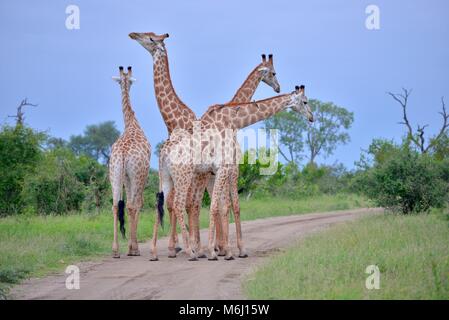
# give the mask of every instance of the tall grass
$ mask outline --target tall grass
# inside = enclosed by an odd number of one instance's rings
[[[356,221],[333,227],[328,231],[308,237],[285,252],[273,258],[248,278],[244,285],[244,289],[248,297],[254,299],[449,299],[449,223],[439,214],[405,216],[395,215],[384,215],[372,216]],[[380,270],[380,289],[368,290],[365,286],[366,277],[365,270],[368,265],[377,265]]]
[[[89,259],[101,258],[111,253],[113,224],[111,211],[105,210],[99,214],[72,214],[64,216],[15,216],[0,219],[0,291],[9,284],[13,284],[30,275],[41,276],[53,271],[61,270],[69,264]],[[338,196],[320,196],[299,201],[286,199],[272,199],[241,201],[241,214],[242,220],[250,220],[267,217],[321,211],[355,208],[367,205],[365,199],[351,195],[340,195]],[[140,216],[138,230],[138,241],[148,240],[152,235],[152,227],[154,220],[154,209],[145,209]],[[200,227],[208,227],[208,209],[202,208]],[[127,245],[126,240],[120,239],[121,253],[126,253]],[[169,229],[167,225],[161,232],[162,236],[167,234]]]

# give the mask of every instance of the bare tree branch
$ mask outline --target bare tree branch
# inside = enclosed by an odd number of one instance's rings
[[[407,126],[408,133],[407,137],[417,146],[421,153],[427,153],[442,137],[446,132],[449,127],[449,115],[446,110],[444,99],[444,97],[441,98],[442,110],[439,114],[441,114],[443,118],[443,124],[438,134],[432,139],[430,141],[426,148],[425,143],[425,128],[429,126],[427,125],[422,126],[418,125],[417,127],[416,134],[415,134],[409,121],[407,115],[407,107],[408,99],[410,95],[412,90],[408,90],[402,87],[403,93],[397,93],[387,92],[391,97],[401,105],[403,113],[403,121],[398,123]]]
[[[419,141],[415,138],[412,127],[408,119],[406,110],[408,101],[408,99],[412,91],[410,88],[410,90],[403,88],[402,87],[403,93],[404,94],[388,92],[389,95],[396,101],[401,105],[403,113],[403,122],[399,122],[399,124],[402,124],[406,126],[408,130],[408,138],[412,140],[419,148],[420,146]]]
[[[23,99],[17,108],[17,114],[15,115],[8,115],[8,117],[15,118],[16,120],[16,124],[19,125],[23,125],[25,119],[24,115],[24,111],[22,109],[23,107],[28,106],[36,107],[39,105],[37,104],[33,104],[28,102],[26,97],[25,99]]]

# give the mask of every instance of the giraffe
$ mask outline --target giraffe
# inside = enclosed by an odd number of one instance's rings
[[[130,38],[140,43],[152,55],[154,62],[153,66],[155,91],[158,104],[161,113],[168,130],[169,136],[176,128],[187,129],[191,127],[196,118],[195,114],[180,100],[173,87],[169,71],[168,56],[164,41],[169,35],[157,35],[153,32],[141,33],[134,32],[129,34]],[[279,92],[280,88],[276,78],[271,54],[267,62],[265,55],[262,55],[262,62],[254,69],[234,96],[231,102],[245,102],[250,100],[261,80],[274,88],[275,92]],[[201,194],[201,198],[197,195],[195,207],[191,200],[194,197],[190,194],[187,199],[189,212],[193,208],[199,212],[199,207],[197,208],[196,204],[201,203],[201,199],[204,193],[205,186],[194,194]],[[176,219],[176,214],[170,214],[171,226],[171,235],[174,239],[170,243],[177,244]],[[167,204],[169,212],[173,212],[173,201],[174,191],[167,194]],[[169,246],[169,257],[176,257],[176,253],[180,251],[180,247]],[[234,176],[233,180],[237,181],[238,175],[238,168],[234,172]],[[189,215],[189,226],[196,215]],[[207,176],[201,177],[202,186],[207,180]],[[233,188],[234,199],[238,198],[237,190]],[[234,213],[239,202],[233,201]],[[213,179],[209,184],[208,190],[211,190],[213,183]],[[192,228],[188,228],[191,234]],[[241,256],[245,255],[243,252]]]
[[[110,158],[109,169],[109,175],[113,196],[114,238],[112,248],[114,258],[120,258],[118,238],[118,219],[120,223],[120,230],[123,237],[125,236],[124,215],[123,186],[125,187],[126,195],[126,206],[128,211],[130,232],[130,237],[128,245],[128,256],[136,256],[140,255],[137,240],[137,229],[139,214],[143,204],[143,193],[149,170],[151,153],[151,146],[137,120],[131,105],[129,95],[130,87],[135,80],[132,76],[132,68],[128,66],[128,73],[123,72],[123,67],[119,66],[119,77],[112,78],[120,84],[122,99],[122,109],[124,117],[125,128],[124,132],[113,145]]]
[[[235,143],[233,137],[229,139],[222,133],[227,129],[238,130],[265,119],[280,111],[290,107],[294,110],[304,114],[313,123],[313,115],[309,106],[307,97],[305,95],[305,86],[296,86],[294,91],[290,94],[283,95],[250,103],[239,103],[235,108],[235,105],[212,107],[202,116],[201,120],[202,130],[208,130],[213,129],[220,133],[222,141],[231,140],[231,146]],[[215,243],[215,219],[219,217],[222,219],[218,223],[223,226],[223,230],[225,259],[232,259],[232,254],[229,248],[228,239],[228,223],[229,219],[227,210],[220,211],[219,204],[221,195],[225,192],[229,186],[229,177],[235,163],[224,164],[223,162],[216,161],[212,167],[215,177],[215,182],[212,193],[212,201],[210,211],[209,240],[209,259],[216,260]]]
[[[229,103],[234,104],[249,102],[252,98],[261,81],[272,87],[275,92],[280,93],[280,86],[276,77],[273,61],[273,55],[269,53],[267,61],[265,54],[262,54],[262,62],[255,67],[245,80]],[[191,236],[195,239],[195,248],[198,252],[198,258],[205,258],[206,256],[202,251],[199,228],[195,229],[192,225],[198,224],[199,214],[203,196],[207,186],[208,195],[212,195],[215,176],[209,172],[205,173],[195,173],[191,188],[188,197],[187,211],[189,215],[189,224],[191,232]],[[237,243],[239,250],[239,258],[245,258],[248,256],[244,248],[242,237],[240,219],[240,209],[237,184],[239,173],[239,168],[237,163],[230,170],[229,182],[230,194],[226,192],[223,203],[220,204],[220,208],[225,211],[229,211],[231,205],[228,201],[232,201],[232,205],[236,230]],[[220,228],[221,224],[216,224],[216,233],[219,255],[224,256],[223,243],[226,240],[221,237],[222,233]],[[236,150],[237,152],[241,149],[236,142]]]
[[[290,107],[294,110],[303,114],[312,122],[313,116],[304,92],[304,86],[296,86],[294,91],[290,94],[285,94],[259,101],[236,104],[215,105],[210,107],[202,117],[199,122],[194,124],[193,133],[183,130],[175,137],[170,137],[169,142],[165,144],[161,150],[160,165],[160,192],[162,196],[158,197],[158,211],[157,218],[154,224],[154,230],[152,244],[152,259],[157,261],[157,252],[156,248],[158,223],[160,222],[163,194],[167,192],[175,185],[175,196],[180,200],[175,203],[177,218],[183,219],[182,212],[184,208],[186,195],[191,184],[193,174],[197,172],[212,172],[216,176],[211,199],[208,249],[209,253],[208,260],[217,260],[217,255],[215,251],[215,220],[219,218],[218,223],[223,224],[223,236],[227,239],[226,223],[229,217],[220,212],[219,204],[222,194],[227,191],[229,175],[234,164],[235,158],[230,159],[229,155],[224,157],[215,148],[224,146],[224,151],[229,150],[232,158],[236,147],[233,144],[234,131],[243,128],[262,120]],[[184,244],[188,246],[188,253],[191,259],[197,259],[196,253],[191,249],[187,232],[184,227],[182,231]],[[227,241],[224,242],[225,260],[232,260],[232,254]],[[191,155],[196,152],[199,146],[201,157],[206,156],[210,158],[205,161],[202,157],[199,163],[195,162],[196,157]],[[217,144],[211,143],[210,137],[215,138],[220,138]],[[180,220],[181,227],[184,221]],[[173,241],[171,236],[169,241]],[[230,135],[229,131],[233,131]]]
[[[168,33],[160,35],[151,32],[141,33],[133,32],[129,34],[130,38],[137,41],[141,45],[150,53],[153,59],[153,73],[155,94],[158,106],[168,131],[169,138],[173,131],[178,128],[183,129],[191,128],[193,123],[196,119],[195,113],[180,99],[175,90],[172,83],[170,74],[167,50],[165,46],[164,40],[169,37]],[[169,212],[173,212],[174,192],[167,194],[167,204]],[[175,243],[177,243],[176,222],[174,215],[170,214],[170,222],[172,233],[175,233]],[[182,249],[178,247],[169,248],[169,256],[173,257]]]

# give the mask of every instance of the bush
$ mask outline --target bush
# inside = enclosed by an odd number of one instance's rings
[[[8,215],[20,212],[25,205],[21,196],[24,180],[26,174],[34,171],[36,167],[42,152],[40,146],[45,138],[44,134],[37,132],[30,128],[20,125],[14,127],[4,126],[0,133],[0,170],[1,174],[0,181],[0,215]]]
[[[43,214],[49,214],[53,213],[60,214],[75,210],[80,210],[82,202],[85,198],[86,187],[82,182],[77,179],[75,168],[79,160],[76,157],[70,150],[64,149],[56,149],[46,153],[37,168],[36,173],[28,176],[25,183],[23,197],[36,213]]]
[[[159,178],[158,171],[153,169],[150,169],[148,178],[144,191],[144,209],[149,209],[152,214],[154,213],[155,206],[156,202],[156,193],[159,192]]]
[[[448,189],[447,170],[441,161],[436,160],[432,156],[418,153],[405,144],[401,146],[395,146],[391,142],[389,148],[385,148],[385,143],[381,149],[373,149],[372,154],[375,156],[374,165],[358,177],[360,183],[363,187],[362,192],[375,202],[378,205],[395,211],[399,211],[405,214],[419,212],[427,212],[431,207],[438,208],[444,207],[447,203],[448,197]],[[390,149],[389,153],[395,156],[385,156],[385,149]],[[382,151],[381,158],[376,152]]]

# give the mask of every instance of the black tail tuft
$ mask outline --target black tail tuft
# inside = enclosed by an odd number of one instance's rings
[[[118,217],[120,225],[120,231],[124,239],[126,239],[125,228],[125,204],[124,200],[119,200],[118,205]]]
[[[164,206],[164,193],[162,192],[160,192],[156,194],[157,208],[160,223],[163,229]]]

